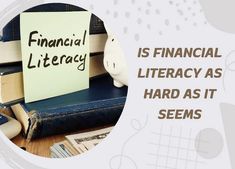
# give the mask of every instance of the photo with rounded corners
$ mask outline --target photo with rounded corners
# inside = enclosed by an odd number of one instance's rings
[[[58,3],[49,3],[36,6],[26,10],[13,18],[10,22],[6,24],[0,32],[0,83],[1,87],[0,94],[0,129],[4,134],[8,138],[18,147],[22,150],[38,156],[50,158],[65,158],[79,155],[88,151],[101,142],[111,131],[117,122],[121,114],[126,101],[128,86],[128,71],[125,56],[115,35],[99,17],[80,7],[68,4]]]

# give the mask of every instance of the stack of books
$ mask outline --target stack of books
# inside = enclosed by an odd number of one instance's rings
[[[22,62],[20,42],[20,25],[19,16],[15,17],[10,23],[6,25],[2,31],[2,36],[0,44],[0,103],[1,107],[10,107],[13,111],[17,120],[21,122],[24,136],[29,140],[41,137],[79,130],[83,129],[112,124],[116,123],[121,113],[126,99],[127,91],[126,86],[120,89],[113,86],[112,79],[105,70],[103,64],[103,53],[105,44],[107,37],[103,22],[99,18],[92,14],[90,25],[90,85],[89,89],[84,90],[48,99],[30,103],[25,103],[24,100],[23,81]],[[61,11],[82,11],[83,9],[75,6],[62,4],[46,4],[38,6],[26,11],[28,12]]]

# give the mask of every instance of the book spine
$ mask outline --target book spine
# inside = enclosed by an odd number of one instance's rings
[[[90,34],[101,34],[106,33],[105,27],[103,21],[99,18],[93,14],[91,15],[90,26]]]
[[[82,8],[71,5],[56,3],[52,3],[54,4],[44,4],[30,9],[25,12],[56,12],[75,11],[86,11]],[[20,16],[18,15],[6,25],[3,29],[2,37],[1,40],[5,42],[9,41],[20,40]],[[99,34],[106,33],[106,31],[103,22],[96,16],[92,14],[90,24],[90,34]]]
[[[8,119],[4,116],[0,114],[0,125],[4,124],[4,123],[8,122]]]
[[[5,103],[0,103],[0,109],[10,108],[9,107],[11,106],[24,101],[24,100],[23,96],[22,98],[15,100]]]
[[[93,108],[97,106],[93,105],[91,109],[82,111],[83,107],[78,109],[75,107],[66,111],[64,110],[62,114],[60,109],[59,114],[56,110],[52,110],[49,114],[40,112],[33,111],[29,113],[30,125],[26,135],[27,139],[31,140],[52,135],[60,134],[68,132],[77,131],[83,129],[92,128],[111,124],[115,124],[118,120],[120,116],[123,109],[126,98],[122,98],[117,100],[113,101],[112,106],[106,107]]]

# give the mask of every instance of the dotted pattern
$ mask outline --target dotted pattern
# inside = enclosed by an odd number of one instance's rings
[[[189,29],[196,29],[199,27],[204,26],[208,23],[204,17],[203,12],[200,5],[198,1],[194,0],[176,0],[160,1],[162,0],[150,1],[149,0],[142,2],[138,2],[135,0],[129,0],[122,2],[119,0],[113,0],[112,2],[113,8],[117,10],[112,10],[107,9],[105,13],[107,15],[114,19],[121,19],[118,17],[122,17],[126,20],[122,22],[123,27],[122,28],[122,32],[126,35],[132,34],[134,41],[140,41],[143,35],[143,31],[150,31],[154,34],[158,36],[163,36],[169,32],[175,31],[176,33],[180,31],[184,31],[184,27],[192,27]],[[132,8],[137,9],[134,11],[132,10],[133,14],[135,11],[135,16],[129,11],[120,10],[120,6],[123,5],[122,3],[128,4],[132,6]],[[128,27],[127,23],[131,20],[135,22],[137,29],[128,31]],[[91,10],[94,10],[94,6],[93,4],[89,6]]]

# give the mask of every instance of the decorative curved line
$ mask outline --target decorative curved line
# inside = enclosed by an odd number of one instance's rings
[[[223,88],[225,92],[226,90],[225,77],[227,72],[230,71],[231,72],[235,72],[235,69],[233,69],[232,70],[231,65],[235,64],[235,61],[233,61],[230,63],[229,64],[228,60],[232,53],[235,53],[235,50],[232,50],[227,56],[225,60],[225,69],[223,77]]]
[[[116,169],[120,169],[120,168],[122,164],[123,157],[127,156],[123,154],[125,153],[124,152],[126,147],[130,140],[132,140],[133,136],[134,137],[142,130],[146,127],[148,120],[148,115],[146,115],[146,118],[144,123],[142,127],[141,126],[139,130],[134,128],[132,125],[132,129],[133,128],[137,131],[131,135],[123,144],[123,147],[122,145],[120,156],[119,154],[120,160],[118,166],[118,168]],[[136,119],[132,119],[131,122],[134,120],[139,121]],[[111,166],[111,160],[110,162],[110,168]]]
[[[130,157],[126,155],[124,155],[118,154],[120,155],[116,155],[111,158],[110,161],[109,166],[110,164],[110,169],[116,169],[114,168],[113,168],[111,162],[116,158],[121,157],[122,159],[125,158],[131,161],[132,163],[135,167],[135,169],[139,168],[137,166],[137,165],[134,160]]]

